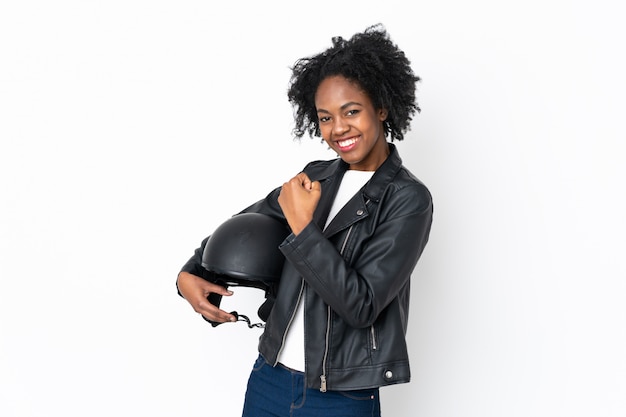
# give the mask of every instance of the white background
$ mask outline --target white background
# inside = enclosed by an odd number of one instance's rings
[[[224,220],[299,171],[311,159],[335,157],[316,139],[291,140],[292,114],[286,96],[289,67],[298,58],[325,50],[334,34],[346,37],[382,21],[422,77],[417,97],[423,110],[399,147],[406,166],[429,186],[436,202],[431,240],[413,276],[409,337],[413,382],[382,389],[383,415],[437,417],[626,416],[625,202],[624,133],[625,96],[624,29],[617,1],[391,1],[240,2],[111,0],[107,1],[5,1],[0,4],[0,413],[1,417],[97,416],[238,416],[259,333],[241,323],[211,328],[175,293],[175,275],[202,239]],[[241,290],[225,305],[254,316],[259,293]]]

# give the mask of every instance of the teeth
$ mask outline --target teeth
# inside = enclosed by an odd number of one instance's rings
[[[338,144],[341,147],[346,147],[351,145],[355,143],[356,143],[356,139],[352,138],[353,139],[342,140],[344,141],[339,141]]]

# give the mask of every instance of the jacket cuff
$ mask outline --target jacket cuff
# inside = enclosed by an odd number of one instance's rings
[[[317,233],[322,233],[318,226],[315,222],[311,221],[297,236],[291,233],[286,237],[284,241],[279,247],[282,253],[287,257],[289,253],[293,252],[294,250],[314,234]]]

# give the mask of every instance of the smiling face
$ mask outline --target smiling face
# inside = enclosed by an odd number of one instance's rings
[[[318,87],[315,97],[315,102],[321,135],[328,145],[338,154],[341,159],[350,165],[350,169],[365,171],[374,171],[382,164],[389,154],[389,150],[384,133],[383,122],[387,116],[387,111],[383,109],[375,109],[370,99],[358,85],[341,76],[332,76],[323,80]]]

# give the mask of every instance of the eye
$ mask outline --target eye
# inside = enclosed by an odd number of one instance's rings
[[[348,110],[346,113],[347,116],[352,116],[356,115],[361,111],[357,109],[351,109],[352,110]]]
[[[330,120],[330,117],[326,116],[322,116],[318,118],[320,123],[324,123]]]

